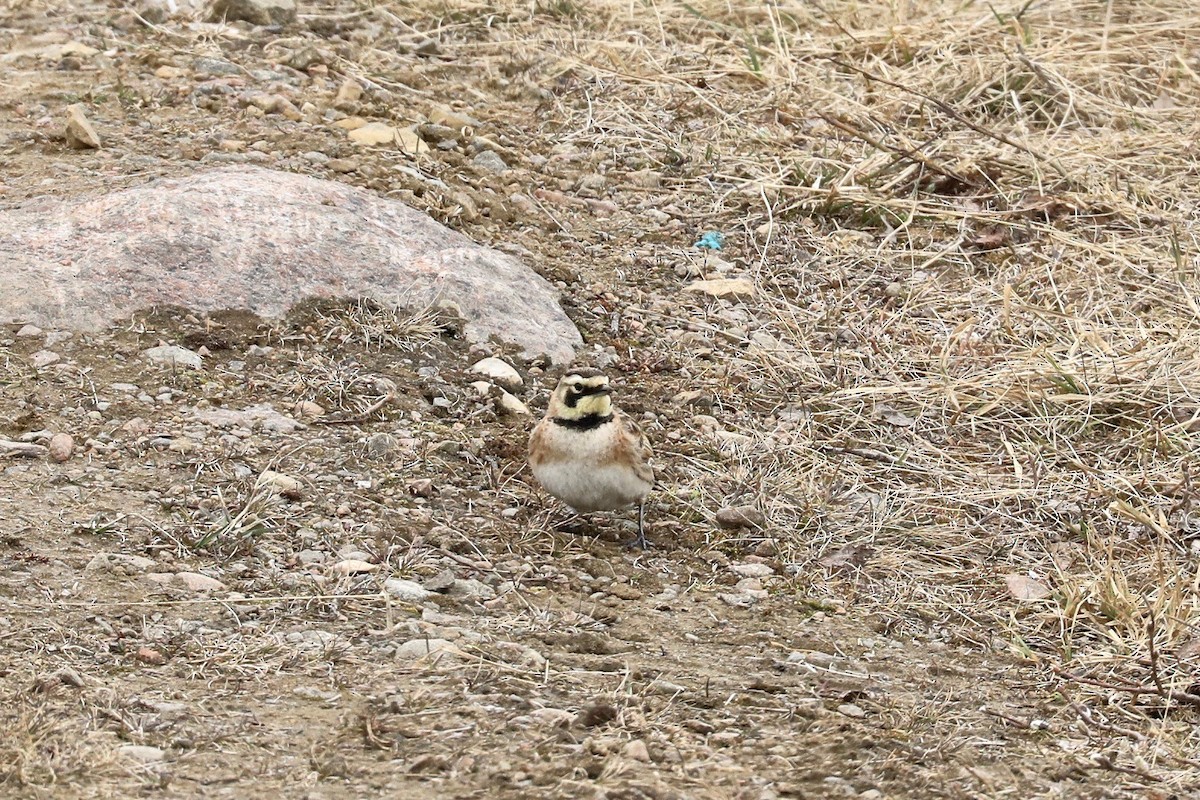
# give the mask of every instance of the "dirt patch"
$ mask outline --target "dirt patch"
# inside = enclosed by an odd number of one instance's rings
[[[199,22],[117,6],[33,2],[0,6],[0,202],[9,207],[43,194],[78,196],[226,163],[251,163],[339,180],[411,203],[476,240],[518,254],[559,287],[587,342],[582,357],[604,365],[655,445],[660,486],[647,510],[653,551],[628,553],[629,514],[573,520],[535,488],[522,455],[531,418],[508,415],[468,368],[485,354],[509,358],[525,380],[517,394],[538,413],[556,375],[497,346],[465,344],[454,322],[357,304],[313,304],[281,322],[164,308],[93,335],[9,328],[0,338],[0,432],[35,457],[4,455],[0,468],[0,785],[24,796],[431,797],[1170,797],[1196,793],[1196,557],[1190,480],[1198,405],[1193,134],[1200,21],[1184,2],[1127,10],[1056,1],[1006,12],[937,4],[926,7],[570,4],[301,5],[298,21],[281,29]],[[61,131],[79,102],[101,140],[101,149],[71,149]],[[147,360],[146,349],[180,344],[203,357],[199,370]],[[355,144],[356,117],[392,131],[385,144]],[[39,449],[63,432],[73,443],[61,463]]]

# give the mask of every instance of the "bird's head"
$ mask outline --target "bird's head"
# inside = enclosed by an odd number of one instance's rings
[[[607,377],[598,371],[589,369],[574,369],[560,380],[551,398],[550,411],[554,417],[567,420],[576,420],[588,417],[603,417],[612,413],[611,390]]]

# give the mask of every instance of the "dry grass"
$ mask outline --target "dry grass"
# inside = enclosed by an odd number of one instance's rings
[[[732,240],[725,253],[755,277],[763,296],[745,309],[695,305],[689,319],[735,335],[700,334],[718,353],[707,363],[691,356],[696,340],[681,342],[676,354],[698,378],[730,384],[715,415],[748,440],[685,459],[669,502],[677,513],[694,516],[736,497],[755,499],[769,514],[774,530],[799,532],[781,544],[803,591],[849,599],[891,619],[894,626],[943,630],[947,639],[1007,648],[1045,666],[1045,695],[1114,703],[1147,733],[1140,754],[1155,764],[1187,749],[1196,702],[1197,555],[1191,475],[1200,392],[1195,203],[1199,16],[1183,1],[1128,8],[1102,3],[1038,2],[1005,10],[981,3],[663,4],[514,4],[497,16],[511,25],[487,40],[459,42],[502,72],[532,61],[559,81],[545,96],[545,135],[564,146],[614,156],[626,169],[659,169],[668,186],[644,205],[672,202],[699,228],[722,228]],[[1045,599],[1019,601],[1005,589],[1008,574],[1028,575],[1051,590]],[[869,554],[862,568],[833,569],[818,559],[853,544]],[[444,19],[443,36],[474,12],[461,2]]]
[[[1063,734],[1087,739],[1107,761],[1090,763],[1173,789],[1193,788],[1200,698],[1200,554],[1192,473],[1200,411],[1196,138],[1200,128],[1200,12],[1183,0],[1135,4],[1046,0],[1023,3],[730,2],[449,0],[439,3],[305,4],[305,21],[366,20],[376,27],[337,51],[335,70],[393,94],[370,114],[411,125],[424,107],[450,99],[410,79],[413,43],[434,36],[447,56],[439,69],[479,87],[461,98],[510,144],[545,156],[545,186],[574,191],[567,177],[603,167],[608,187],[633,200],[611,219],[537,197],[548,234],[521,238],[549,271],[569,272],[584,252],[622,289],[612,302],[597,290],[596,307],[630,301],[628,318],[612,323],[575,296],[595,335],[635,367],[642,351],[672,358],[686,382],[712,391],[719,433],[660,443],[669,480],[658,514],[708,548],[773,552],[789,569],[796,599],[870,613],[886,632],[931,634],[949,644],[1008,650],[1031,663],[1035,680],[1013,704],[1033,707]],[[355,417],[387,393],[362,365],[338,363],[322,352],[345,344],[404,353],[435,338],[436,321],[363,306],[319,314],[319,324],[279,343],[312,346],[296,361],[292,394]],[[707,228],[727,234],[723,258],[755,280],[759,295],[742,305],[680,295],[670,267],[700,263],[688,245]],[[455,196],[453,169],[433,180],[398,149],[380,157],[403,167],[398,194],[450,218],[469,216]],[[221,540],[250,540],[276,508],[266,495],[249,488],[212,529]],[[929,737],[931,749],[952,754],[962,743],[957,720],[939,728],[947,700],[935,697],[895,725]],[[708,522],[714,509],[733,502],[758,504],[771,522],[765,530],[722,537]],[[364,711],[361,732],[374,747],[391,747],[376,721],[404,715],[385,706]],[[526,495],[519,480],[498,467],[486,488],[517,507]],[[1013,597],[1009,576],[1028,577],[1045,597]],[[539,516],[511,546],[524,553],[546,528]],[[267,644],[234,659],[252,665],[282,658]],[[458,521],[479,537],[505,523],[468,517]],[[662,175],[658,189],[630,181],[630,173],[648,168]],[[640,215],[670,209],[660,231]],[[381,559],[404,564],[404,551],[387,546]],[[187,34],[162,34],[173,49]],[[496,238],[517,238],[501,223]]]

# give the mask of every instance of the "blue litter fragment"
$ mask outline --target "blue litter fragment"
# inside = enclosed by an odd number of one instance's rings
[[[714,250],[718,250],[722,249],[724,242],[724,236],[720,232],[714,231],[709,231],[704,233],[694,245],[695,248]]]

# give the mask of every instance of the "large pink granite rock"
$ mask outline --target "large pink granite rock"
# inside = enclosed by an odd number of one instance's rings
[[[582,341],[578,331],[562,311],[553,286],[514,258],[476,244],[412,208],[354,187],[294,174],[239,165],[82,199],[42,199],[10,211],[0,211],[0,321],[32,323],[44,327],[95,329],[156,304],[179,305],[202,312],[242,308],[275,319],[301,300],[313,297],[365,297],[381,303],[419,309],[431,305],[452,308],[466,320],[465,333],[474,342],[494,337],[520,346],[525,356],[548,355],[556,362],[568,361]]]

